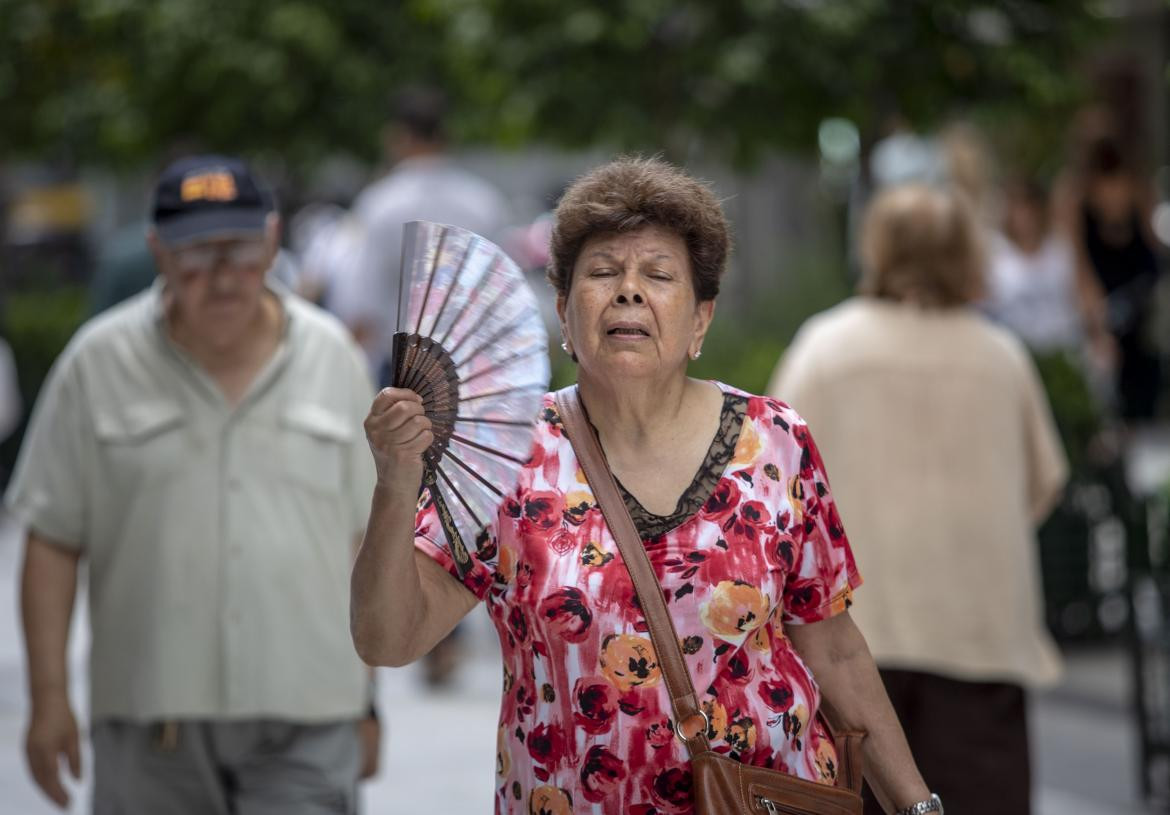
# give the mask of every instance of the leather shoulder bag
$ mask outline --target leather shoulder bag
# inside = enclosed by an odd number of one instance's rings
[[[691,759],[696,815],[860,815],[862,808],[860,789],[862,779],[859,750],[862,733],[833,733],[839,760],[836,787],[809,781],[772,769],[747,765],[712,751],[707,738],[709,719],[699,704],[685,659],[659,584],[634,523],[624,503],[593,428],[587,420],[575,385],[557,392],[555,401],[565,430],[626,565],[648,624],[649,633],[673,708],[676,735],[685,743]]]

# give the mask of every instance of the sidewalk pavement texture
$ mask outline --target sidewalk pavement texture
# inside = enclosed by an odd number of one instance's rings
[[[467,658],[450,687],[440,692],[427,690],[418,667],[379,671],[379,700],[385,727],[381,774],[362,788],[363,812],[369,815],[405,815],[422,812],[491,813],[501,672],[495,634],[482,610],[475,611],[464,630]],[[1123,649],[1078,650],[1070,654],[1066,679],[1057,689],[1033,697],[1032,714],[1036,815],[1137,815],[1148,811],[1138,804],[1137,738],[1128,707],[1129,662]],[[51,815],[58,812],[34,787],[24,765],[22,743],[27,709],[17,607],[17,583],[20,554],[19,532],[6,522],[0,526],[0,607],[7,611],[0,615],[0,815]],[[85,702],[84,662],[87,638],[84,610],[79,608],[70,649],[73,699],[83,719]],[[74,790],[70,813],[87,813],[91,758],[87,751],[83,757],[83,780]]]

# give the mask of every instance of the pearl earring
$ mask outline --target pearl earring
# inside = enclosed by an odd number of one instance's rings
[[[561,347],[566,354],[570,354],[570,351],[566,340],[561,343]]]
[[[696,350],[692,356],[692,360],[698,360],[701,355],[701,350]]]

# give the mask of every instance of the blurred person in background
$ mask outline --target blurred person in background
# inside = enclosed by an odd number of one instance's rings
[[[350,246],[357,240],[356,263],[346,264],[330,275],[326,306],[344,320],[365,350],[375,379],[382,385],[390,384],[390,373],[384,369],[395,328],[404,223],[415,220],[425,220],[462,227],[500,244],[510,223],[510,207],[501,193],[485,180],[458,166],[447,153],[446,118],[449,110],[446,96],[436,88],[412,85],[397,92],[391,99],[391,118],[384,134],[384,147],[393,167],[390,173],[361,192],[351,210],[353,221],[340,223],[332,251],[353,258]],[[451,680],[460,661],[459,631],[455,632],[428,654],[424,664],[428,684],[443,686]],[[351,231],[355,227],[360,231],[355,239]]]
[[[1054,682],[1060,670],[1059,656],[1043,624],[1034,529],[1054,505],[1067,478],[1067,466],[1036,371],[1020,342],[969,307],[984,295],[980,231],[964,197],[952,192],[912,184],[880,193],[866,215],[862,239],[862,294],[810,319],[799,332],[773,376],[768,393],[789,402],[808,422],[820,444],[842,515],[873,597],[855,607],[854,615],[871,648],[914,755],[952,815],[1030,812],[1030,780],[1025,687]],[[871,797],[866,812],[881,812]]]
[[[1052,221],[1047,191],[1035,181],[1015,179],[1004,188],[1002,228],[988,235],[987,296],[984,306],[991,316],[1014,333],[1035,353],[1077,351],[1085,340],[1085,317],[1080,306],[1075,249],[1069,237],[1056,229]]]
[[[383,385],[389,382],[383,369],[394,332],[404,223],[415,220],[427,220],[465,228],[499,244],[510,223],[510,207],[501,193],[492,184],[457,165],[447,152],[446,120],[449,106],[445,94],[433,87],[409,86],[392,95],[390,119],[383,135],[384,149],[393,169],[360,193],[351,210],[362,231],[360,258],[350,271],[331,280],[330,308],[348,324],[369,357],[372,372]]]
[[[334,279],[357,263],[356,251],[360,248],[358,229],[345,227],[354,220],[343,207],[332,203],[313,202],[298,210],[291,220],[289,229],[291,249],[297,260],[300,271],[295,291],[307,300],[329,310],[328,302]],[[353,236],[353,240],[346,240],[346,235]]]
[[[1120,417],[1131,422],[1148,421],[1154,417],[1163,380],[1161,360],[1151,336],[1153,294],[1161,269],[1152,228],[1153,191],[1138,173],[1121,140],[1105,126],[1095,122],[1096,131],[1084,136],[1070,177],[1062,187],[1058,202],[1059,216],[1072,239],[1077,253],[1079,278],[1086,302],[1096,303],[1092,318],[1106,329],[1114,341],[1116,361],[1116,395]]]
[[[505,674],[498,745],[495,812],[691,813],[695,801],[686,739],[744,764],[767,767],[822,784],[838,784],[838,752],[820,706],[831,707],[841,731],[864,731],[865,774],[893,813],[942,812],[916,769],[869,652],[848,611],[860,581],[817,448],[803,420],[784,404],[686,374],[707,336],[730,246],[730,229],[714,192],[679,169],[655,159],[623,158],[591,170],[571,186],[557,205],[548,278],[556,290],[564,352],[578,364],[578,393],[663,591],[705,722],[678,717],[624,561],[568,437],[553,394],[545,395],[532,455],[496,516],[479,535],[470,570],[462,578],[442,538],[434,502],[418,504],[423,452],[433,439],[417,393],[387,388],[375,400],[365,427],[380,475],[368,529],[352,575],[354,644],[370,664],[404,665],[418,658],[482,601],[501,638]],[[913,593],[918,587],[903,575],[898,590]]]
[[[23,417],[24,403],[15,360],[11,345],[0,335],[0,442],[6,439],[19,427]],[[0,473],[6,478],[8,473]]]
[[[945,182],[965,196],[978,224],[985,229],[993,228],[999,219],[1001,204],[998,188],[996,184],[996,160],[981,130],[966,121],[958,120],[950,123],[939,132],[940,153],[945,164]]]
[[[556,295],[546,284],[547,267],[550,259],[550,241],[555,218],[555,208],[568,186],[568,182],[560,182],[550,189],[545,198],[548,207],[528,223],[516,225],[506,231],[502,249],[523,269],[536,296],[542,317],[550,334],[555,334],[559,327],[559,318],[556,312]]]
[[[20,591],[31,703],[26,750],[35,783],[60,807],[69,803],[60,763],[80,777],[79,729],[69,701],[66,647],[82,558],[89,573],[91,732],[94,760],[93,811],[102,815],[354,812],[358,776],[374,772],[378,731],[370,716],[369,674],[353,654],[347,627],[349,563],[368,511],[374,475],[359,428],[372,394],[362,355],[340,322],[267,281],[280,233],[271,195],[243,162],[218,155],[177,160],[156,183],[149,244],[159,275],[151,288],[84,324],[56,363],[41,393],[6,500],[28,529]]]

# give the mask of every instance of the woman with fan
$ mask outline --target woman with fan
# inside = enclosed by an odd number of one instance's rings
[[[490,524],[464,533],[475,541],[469,565],[459,565],[444,543],[442,510],[428,492],[415,508],[434,425],[413,390],[391,388],[378,394],[365,425],[379,476],[366,537],[353,574],[352,628],[358,652],[369,664],[404,665],[420,657],[480,601],[485,602],[500,635],[505,665],[497,760],[496,812],[682,813],[722,811],[705,768],[712,755],[752,773],[766,767],[827,789],[853,784],[821,707],[831,706],[838,731],[865,731],[866,777],[889,812],[942,812],[919,775],[863,639],[846,612],[859,579],[815,445],[804,422],[785,404],[686,376],[689,361],[699,356],[730,247],[728,224],[710,189],[661,160],[621,159],[596,169],[572,184],[556,209],[549,277],[556,290],[565,350],[579,365],[578,388],[544,397],[531,456]],[[820,812],[760,793],[767,785],[743,793],[749,812]]]

